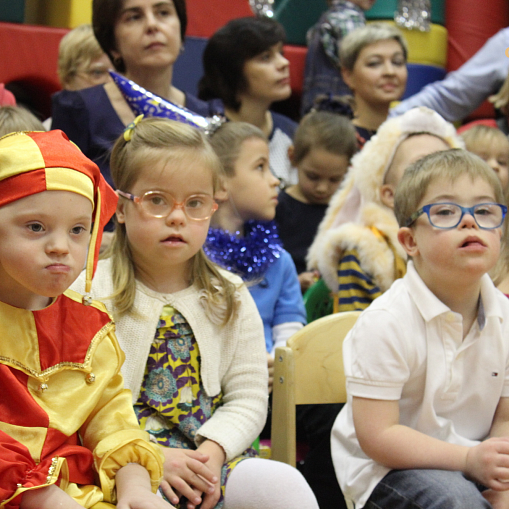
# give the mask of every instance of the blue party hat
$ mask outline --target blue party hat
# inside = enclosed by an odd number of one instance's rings
[[[208,118],[199,115],[191,111],[184,107],[176,105],[148,91],[134,82],[115,72],[110,70],[110,75],[136,116],[140,115],[162,117],[181,122],[203,130],[208,134],[212,132],[216,129],[224,122],[224,118],[218,115]]]

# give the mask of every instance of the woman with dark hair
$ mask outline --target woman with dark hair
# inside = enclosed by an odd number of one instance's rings
[[[104,51],[110,58],[116,70],[145,89],[178,105],[183,106],[203,116],[211,114],[208,104],[172,86],[173,66],[183,48],[187,19],[185,0],[93,0],[93,27],[96,38]],[[53,97],[52,128],[62,129],[80,148],[86,155],[97,163],[106,179],[111,184],[109,165],[109,152],[114,142],[129,123],[134,120],[133,112],[115,84],[112,82],[78,91],[61,91]]]
[[[209,40],[203,55],[204,75],[199,84],[199,97],[204,100],[219,98],[224,102],[224,113],[229,120],[247,122],[260,128],[269,139],[271,169],[284,185],[296,183],[297,176],[296,171],[292,170],[287,154],[297,123],[284,116],[270,111],[271,103],[289,98],[291,94],[289,67],[289,63],[282,53],[285,36],[284,28],[276,21],[269,18],[246,17],[232,20],[214,34]]]

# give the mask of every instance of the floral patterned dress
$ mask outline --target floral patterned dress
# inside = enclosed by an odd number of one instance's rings
[[[168,447],[196,449],[195,438],[198,430],[213,414],[222,403],[222,394],[212,397],[207,396],[201,383],[200,370],[200,352],[192,331],[185,318],[172,307],[167,305],[163,309],[154,340],[151,346],[140,394],[134,408],[142,429],[146,430],[160,444]],[[244,459],[256,456],[256,452],[250,448],[240,456],[228,462],[223,466],[221,478],[221,496],[215,509],[222,509],[225,486],[229,475],[234,466]],[[177,508],[186,509],[187,501],[182,498]]]

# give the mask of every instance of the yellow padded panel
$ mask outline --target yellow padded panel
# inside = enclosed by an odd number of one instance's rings
[[[410,30],[399,27],[408,44],[409,53],[408,58],[408,63],[430,65],[445,68],[447,61],[447,53],[448,33],[446,28],[437,24],[431,24],[430,32],[423,32],[416,30]],[[372,20],[367,23],[381,22],[390,24],[396,26],[395,21],[379,20]]]

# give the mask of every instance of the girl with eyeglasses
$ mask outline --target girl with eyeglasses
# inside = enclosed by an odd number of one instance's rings
[[[274,507],[288,509],[299,506],[317,508],[313,495],[298,472],[288,465],[258,458],[250,446],[262,430],[267,410],[267,370],[262,322],[249,292],[240,278],[220,268],[207,259],[202,249],[212,216],[217,208],[214,198],[219,184],[220,162],[202,133],[193,127],[161,118],[136,120],[116,142],[111,157],[112,176],[119,196],[114,241],[98,265],[93,296],[103,300],[115,319],[118,340],[127,358],[122,369],[126,385],[132,391],[134,408],[141,426],[161,448],[165,458],[161,493],[177,508],[193,509]],[[80,278],[77,288],[82,288],[84,279]]]

